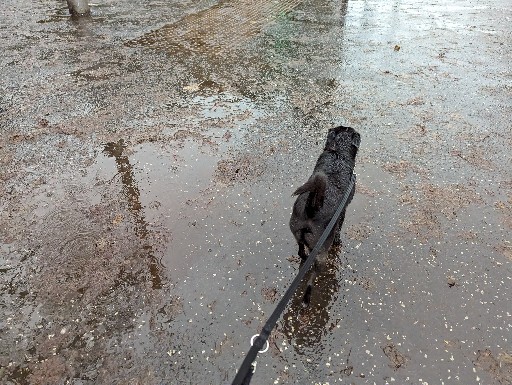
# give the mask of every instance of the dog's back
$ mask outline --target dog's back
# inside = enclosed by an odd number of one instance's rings
[[[303,244],[311,250],[332,217],[349,183],[355,163],[355,159],[360,141],[360,136],[353,128],[340,126],[329,130],[324,149],[317,161],[313,173],[307,182],[296,190],[292,195],[297,196],[290,221],[290,228],[300,246]],[[351,201],[353,195],[352,191],[347,204]],[[342,220],[337,229],[341,228]]]

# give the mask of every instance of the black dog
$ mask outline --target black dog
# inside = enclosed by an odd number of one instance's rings
[[[318,159],[312,175],[306,183],[295,191],[292,195],[298,195],[293,208],[293,212],[290,221],[290,228],[299,246],[299,255],[303,262],[307,259],[306,248],[311,251],[315,246],[334,214],[349,184],[355,164],[355,160],[360,143],[360,135],[354,129],[349,127],[340,126],[329,130],[324,150]],[[302,302],[305,307],[309,306],[313,282],[319,269],[325,264],[329,249],[333,243],[339,243],[339,234],[344,221],[346,208],[345,206],[335,226],[329,235],[316,258],[314,267]],[[347,201],[347,206],[354,196],[355,184]]]

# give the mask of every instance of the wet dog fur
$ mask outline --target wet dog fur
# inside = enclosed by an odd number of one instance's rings
[[[307,182],[296,190],[292,195],[297,196],[290,221],[290,228],[299,246],[299,255],[304,263],[308,256],[306,249],[310,252],[314,247],[333,216],[349,184],[353,171],[360,142],[360,134],[350,127],[339,126],[329,129],[324,149],[317,161],[313,173]],[[335,243],[339,243],[339,234],[344,221],[346,206],[333,229],[318,254],[303,299],[303,306],[309,306],[314,281],[318,272],[325,264],[330,247]],[[355,184],[347,201],[347,205],[351,202],[355,189]]]

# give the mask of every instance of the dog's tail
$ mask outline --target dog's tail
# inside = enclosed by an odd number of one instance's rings
[[[308,198],[307,200],[305,209],[308,216],[312,216],[323,206],[327,184],[327,176],[322,173],[314,173],[310,178],[305,184],[297,189],[292,195],[299,195],[304,193],[309,192]]]

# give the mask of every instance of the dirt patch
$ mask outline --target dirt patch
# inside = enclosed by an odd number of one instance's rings
[[[404,103],[400,103],[400,105],[404,106],[407,105],[416,106],[425,104],[425,101],[422,96],[418,96],[408,100]]]
[[[483,350],[478,350],[476,359],[473,362],[476,367],[490,374],[497,384],[502,385],[507,385],[512,383],[512,355],[504,352],[498,354],[498,357],[494,357],[490,349],[485,349]]]
[[[368,238],[369,237],[373,230],[368,224],[362,223],[358,223],[360,224],[355,224],[350,226],[346,231],[347,236],[351,239],[361,241]]]
[[[443,186],[438,186],[428,183],[423,183],[412,186],[408,185],[403,187],[399,200],[404,205],[412,207],[409,220],[400,222],[402,226],[415,234],[421,239],[425,239],[433,237],[439,237],[441,234],[441,221],[444,219],[451,220],[457,217],[458,211],[472,204],[481,203],[482,199],[474,190],[467,186],[458,184]]]
[[[411,162],[403,160],[399,160],[401,161],[395,162],[387,163],[383,165],[383,169],[396,176],[401,179],[405,177],[409,172],[413,172],[426,177],[427,171],[416,165]]]
[[[358,181],[356,184],[356,191],[359,195],[360,194],[366,195],[370,197],[374,197],[378,195],[378,193],[377,191],[372,189],[366,185]]]
[[[196,131],[181,129],[174,133],[172,139],[175,141],[183,148],[185,140],[193,140],[197,142],[202,144],[203,146],[207,146],[216,147],[217,143],[210,137],[200,133]]]
[[[485,170],[494,170],[495,166],[488,158],[486,154],[486,150],[481,148],[472,148],[466,151],[460,150],[452,150],[450,154],[455,157],[459,158],[466,162],[472,166]]]
[[[376,285],[373,279],[365,277],[359,277],[361,278],[357,278],[356,282],[357,282],[359,286],[360,286],[366,290],[375,290],[376,286]]]
[[[443,214],[448,219],[453,219],[456,215],[456,211],[476,203],[482,203],[481,197],[472,189],[466,185],[456,184],[441,187],[431,184],[424,184],[420,186],[423,195],[426,200],[432,207],[437,206],[439,207],[439,212]]]
[[[28,377],[29,382],[34,385],[50,385],[58,383],[65,376],[67,372],[66,363],[62,357],[55,356],[44,360],[40,363],[35,365],[33,371]]]
[[[496,247],[496,250],[504,255],[508,260],[512,261],[512,245],[510,242],[506,241],[504,243]]]
[[[406,230],[411,232],[421,239],[438,238],[441,236],[441,224],[438,219],[435,213],[432,209],[428,208],[419,208],[411,214],[409,221],[402,221],[401,224]]]
[[[183,312],[184,308],[183,300],[178,296],[172,296],[168,303],[165,304],[158,312],[158,313],[164,315],[167,319],[163,322],[168,322],[175,318],[175,317]]]
[[[472,241],[478,239],[478,235],[476,232],[468,230],[469,231],[463,231],[458,233],[458,237],[466,241]]]
[[[230,159],[224,160],[220,160],[217,165],[217,168],[215,172],[215,179],[225,184],[230,185],[236,182],[240,182],[253,180],[264,173],[264,166],[262,163],[261,159],[255,157],[247,154],[239,154]]]
[[[265,300],[270,302],[273,303],[276,301],[277,297],[277,292],[276,288],[272,287],[265,287],[261,289],[261,291],[262,295]]]
[[[44,119],[40,119],[33,129],[29,133],[23,134],[14,134],[9,137],[9,142],[12,144],[16,144],[24,142],[31,142],[39,140],[44,136],[59,135],[64,135],[79,136],[80,132],[76,128],[58,125],[59,124],[49,124],[48,120]]]
[[[390,366],[395,369],[398,369],[404,366],[406,362],[407,361],[405,356],[401,353],[395,345],[391,343],[388,344],[382,347],[383,352],[390,361]]]
[[[505,226],[511,229],[512,229],[512,197],[509,197],[508,201],[507,202],[501,201],[496,202],[494,205],[496,209],[500,212],[501,216],[501,221],[504,225]]]

